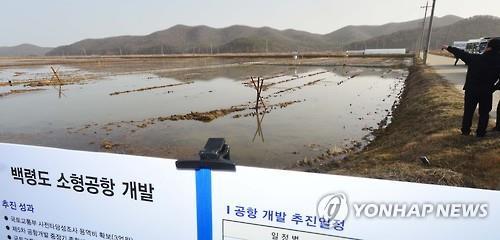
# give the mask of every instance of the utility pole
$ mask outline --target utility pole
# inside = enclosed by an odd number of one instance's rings
[[[268,45],[268,41],[266,38],[266,53],[270,52],[269,51]]]
[[[419,8],[423,9],[425,8],[425,12],[422,25],[422,31],[420,39],[420,41],[417,41],[417,48],[418,50],[416,54],[418,56],[416,56],[417,58],[420,57],[420,52],[422,51],[424,44],[425,29],[425,25],[426,21],[428,8],[430,8],[431,7],[427,1],[426,5]]]
[[[429,50],[431,39],[432,27],[434,15],[435,10],[436,0],[433,0],[431,15],[430,20],[429,26],[427,40],[427,44],[424,53],[423,59],[423,63],[426,64],[427,62],[427,57]]]

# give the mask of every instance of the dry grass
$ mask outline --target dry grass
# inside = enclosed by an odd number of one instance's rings
[[[461,186],[492,189],[500,189],[500,133],[489,132],[487,138],[481,139],[471,136],[461,136],[459,129],[462,117],[463,95],[429,68],[421,65],[410,68],[411,73],[406,82],[406,88],[402,97],[400,106],[396,110],[393,121],[387,128],[376,132],[377,139],[361,152],[353,155],[329,171],[334,174],[361,176],[386,179],[456,186]],[[432,165],[428,166],[421,163],[419,156],[427,156]]]

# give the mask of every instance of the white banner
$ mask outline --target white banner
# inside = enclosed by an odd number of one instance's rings
[[[214,239],[280,240],[285,239],[295,240],[314,239],[464,239],[500,239],[500,233],[497,229],[500,222],[500,191],[495,191],[412,183],[299,172],[262,169],[258,168],[238,167],[236,172],[214,172],[212,182],[214,225]],[[324,208],[339,206],[339,212],[331,220]],[[340,201],[341,196],[346,197]]]
[[[174,160],[111,154],[61,150],[57,149],[6,144],[0,144],[0,200],[2,204],[0,215],[3,223],[1,234],[2,239],[45,239],[132,239],[136,240],[147,239],[196,239],[196,225],[195,176],[193,171],[177,171]]]
[[[236,171],[198,170],[177,170],[173,160],[102,153],[96,153],[7,144],[0,144],[0,200],[2,204],[0,212],[3,224],[0,237],[4,239],[64,239],[68,240],[87,239],[168,239],[285,240],[382,239],[499,239],[498,226],[500,219],[500,191],[495,191],[421,184],[288,171],[246,167],[237,167]]]

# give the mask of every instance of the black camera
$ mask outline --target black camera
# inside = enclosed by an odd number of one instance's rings
[[[235,170],[235,164],[230,159],[230,147],[226,142],[224,138],[209,138],[206,143],[204,149],[199,152],[200,160],[178,160],[176,163],[176,167],[180,169],[201,169],[203,168],[217,170]]]

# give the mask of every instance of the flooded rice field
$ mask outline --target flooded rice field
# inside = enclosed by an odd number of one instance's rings
[[[372,139],[371,131],[389,123],[392,111],[404,86],[407,70],[382,67],[356,67],[329,65],[307,66],[280,64],[267,64],[252,59],[245,62],[240,60],[213,63],[181,64],[164,63],[152,64],[145,63],[124,65],[108,63],[104,65],[66,64],[0,68],[0,142],[8,142],[95,151],[103,151],[181,159],[197,158],[197,154],[209,137],[224,137],[231,146],[231,158],[240,165],[282,168],[349,148],[362,146]],[[263,77],[262,100],[256,108],[256,90],[250,77]]]

